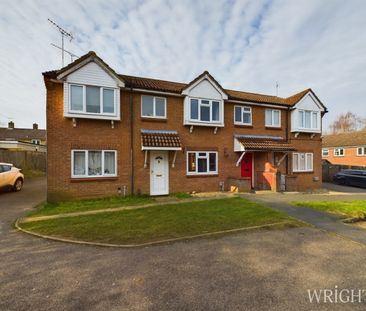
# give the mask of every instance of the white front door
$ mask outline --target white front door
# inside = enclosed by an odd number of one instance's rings
[[[169,174],[168,155],[168,151],[151,151],[150,154],[150,195],[164,195],[169,194]]]

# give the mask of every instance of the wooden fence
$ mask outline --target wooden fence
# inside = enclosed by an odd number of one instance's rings
[[[18,151],[4,150],[0,150],[0,162],[11,163],[15,166],[22,169],[26,169],[39,170],[45,172],[46,170],[46,153],[42,152],[28,151]]]

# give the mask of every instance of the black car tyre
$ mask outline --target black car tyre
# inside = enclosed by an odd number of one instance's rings
[[[21,190],[23,185],[23,181],[22,178],[18,178],[15,182],[13,186],[13,191],[16,192]]]

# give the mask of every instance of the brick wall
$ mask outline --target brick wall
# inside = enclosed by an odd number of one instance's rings
[[[286,138],[286,118],[290,119],[284,109],[281,114],[281,129],[266,128],[264,124],[265,114],[265,107],[252,106],[253,126],[236,126],[233,121],[234,103],[225,102],[224,109],[225,128],[219,128],[215,135],[213,127],[201,127],[195,126],[191,134],[188,126],[183,126],[183,97],[167,96],[167,120],[141,119],[141,93],[125,91],[121,91],[121,122],[114,122],[114,129],[109,121],[99,120],[78,119],[75,128],[71,119],[63,117],[63,83],[57,83],[46,80],[47,94],[47,121],[48,161],[48,200],[53,201],[75,198],[94,197],[116,195],[119,187],[126,187],[129,194],[133,185],[135,193],[150,193],[150,172],[149,165],[144,169],[144,153],[141,149],[140,129],[148,129],[175,130],[179,133],[184,150],[178,151],[174,168],[171,167],[174,152],[169,150],[169,192],[196,191],[219,191],[219,183],[224,181],[227,191],[229,187],[228,178],[240,178],[240,167],[235,166],[240,154],[233,151],[234,145],[233,134],[276,135]],[[99,149],[117,149],[118,165],[118,177],[114,178],[71,180],[71,152],[72,148]],[[306,190],[310,188],[319,188],[321,184],[321,145],[320,134],[310,139],[310,134],[301,134],[296,138],[290,134],[291,141],[300,152],[314,152],[314,173],[297,173],[298,190]],[[218,176],[186,176],[186,151],[189,147],[198,148],[203,151],[214,149],[218,151]],[[255,153],[254,159],[255,167],[254,175],[264,170],[265,163],[272,161],[272,153]],[[134,186],[131,182],[132,169],[131,165],[130,130],[131,121],[130,104],[130,98],[133,102],[133,158]],[[281,163],[280,169],[283,174],[291,174],[291,156]],[[313,181],[313,176],[319,176],[320,182]]]
[[[360,166],[366,166],[366,156],[358,156],[357,153],[357,147],[344,147],[344,156],[334,156],[334,147],[323,147],[329,150],[329,154],[327,157],[323,157],[324,160],[327,160],[333,164],[341,165]]]

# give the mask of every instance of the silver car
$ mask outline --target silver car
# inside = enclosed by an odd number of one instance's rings
[[[7,187],[12,187],[13,191],[19,191],[22,189],[24,181],[24,176],[21,172],[21,169],[19,169],[13,166],[13,164],[7,163],[1,163],[0,161],[0,188]]]

